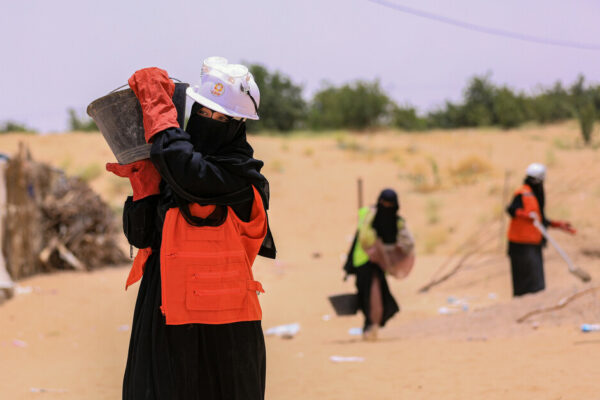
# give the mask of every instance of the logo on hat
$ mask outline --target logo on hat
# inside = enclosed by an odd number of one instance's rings
[[[213,95],[218,96],[222,95],[224,91],[224,87],[222,83],[216,83],[212,89],[211,92]]]

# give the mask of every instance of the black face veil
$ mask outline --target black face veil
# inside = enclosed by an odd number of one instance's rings
[[[524,183],[530,186],[538,202],[540,208],[540,212],[542,216],[542,220],[545,221],[545,214],[544,210],[545,206],[545,196],[543,182],[544,181],[528,176],[524,179]]]
[[[241,151],[250,158],[253,152],[246,140],[245,127],[245,122],[237,120],[232,120],[227,123],[204,117],[198,114],[198,110],[203,106],[196,102],[192,106],[190,117],[185,130],[190,134],[192,143],[195,151],[199,151],[205,156],[231,152],[235,150]]]
[[[197,112],[203,106],[196,102],[192,107],[191,114],[185,130],[190,134],[194,150],[202,154],[205,159],[218,165],[232,174],[245,179],[249,185],[253,185],[260,192],[266,211],[269,206],[269,184],[267,180],[260,172],[264,164],[261,160],[253,158],[254,152],[252,147],[247,141],[245,122],[240,120],[231,120],[227,123],[200,116]],[[208,204],[217,204],[238,203],[253,198],[253,192],[250,188],[239,193],[227,196],[227,202],[222,199],[205,199],[201,201],[194,199],[188,200]],[[259,254],[266,257],[275,258],[276,249],[272,235],[269,228]]]
[[[376,230],[378,238],[381,238],[384,243],[389,244],[395,243],[397,239],[398,229],[398,218],[399,204],[397,195],[395,191],[391,189],[385,189],[380,193],[377,204],[377,210],[371,226]],[[392,206],[383,206],[382,201],[388,202]]]

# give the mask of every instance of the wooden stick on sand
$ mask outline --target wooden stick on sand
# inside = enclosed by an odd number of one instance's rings
[[[539,314],[558,310],[564,308],[568,304],[578,298],[595,291],[600,289],[600,286],[594,286],[575,293],[569,296],[563,298],[559,301],[557,305],[533,310],[527,313],[516,320],[517,323],[521,323],[527,320],[532,316]]]

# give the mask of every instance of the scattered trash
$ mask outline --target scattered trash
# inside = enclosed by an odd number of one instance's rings
[[[16,295],[29,294],[33,292],[33,288],[30,286],[16,286],[14,290]]]
[[[467,337],[467,341],[472,342],[482,341],[487,341],[487,337]]]
[[[24,341],[16,339],[12,341],[12,345],[15,347],[25,348],[29,345]]]
[[[442,315],[447,315],[456,313],[460,310],[456,308],[445,307],[441,307],[439,308],[438,309],[438,313]]]
[[[488,298],[494,300],[498,298],[498,295],[495,293],[491,292],[488,294]]]
[[[65,389],[52,389],[40,388],[36,388],[32,387],[31,389],[30,387],[30,392],[35,393],[65,393],[68,391]]]
[[[447,303],[453,305],[459,306],[466,305],[468,306],[468,299],[464,298],[458,298],[453,296],[449,296],[447,299]]]
[[[325,321],[329,321],[331,319],[331,315],[327,314],[326,314],[322,316],[322,320]]]
[[[600,324],[582,324],[581,327],[581,331],[586,333],[589,332],[600,331]]]
[[[330,361],[337,363],[350,362],[364,362],[366,358],[362,357],[352,356],[348,357],[333,355],[335,356],[330,356]]]
[[[359,327],[354,327],[349,329],[348,334],[354,336],[358,336],[362,335],[363,331],[363,329]]]
[[[282,338],[289,339],[293,338],[300,330],[300,323],[293,323],[291,324],[282,325],[270,328],[265,332],[265,335],[269,336],[273,335],[278,336]]]
[[[438,309],[438,313],[444,315],[452,314],[456,313],[460,311],[464,311],[465,312],[469,310],[469,304],[467,299],[459,298],[452,296],[448,296],[446,300],[449,306],[443,306]]]
[[[130,328],[129,325],[123,324],[125,325],[121,325],[118,327],[118,331],[122,332],[129,331]]]

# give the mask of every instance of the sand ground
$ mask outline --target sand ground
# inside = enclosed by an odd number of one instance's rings
[[[600,323],[600,291],[578,299],[561,310],[537,316],[519,325],[514,320],[532,309],[555,304],[563,297],[595,284],[600,277],[598,259],[594,257],[600,225],[593,216],[600,198],[598,151],[579,146],[577,126],[573,122],[545,127],[527,127],[512,131],[462,130],[414,135],[384,132],[353,136],[343,133],[320,136],[252,137],[257,157],[266,160],[265,172],[271,181],[272,203],[270,218],[279,249],[278,260],[259,259],[253,268],[268,292],[261,297],[265,328],[299,322],[301,331],[292,339],[267,336],[267,399],[474,399],[600,399],[600,333],[580,333],[581,323]],[[137,285],[124,292],[127,264],[86,273],[64,272],[32,277],[18,282],[22,292],[0,306],[0,399],[119,399]],[[372,202],[383,187],[394,187],[401,195],[402,211],[417,239],[417,265],[406,280],[389,282],[403,311],[389,322],[377,343],[365,343],[347,331],[362,324],[361,316],[336,318],[326,299],[328,295],[353,291],[353,279],[342,281],[341,260],[353,235],[357,203],[356,178],[364,178],[366,204]],[[554,233],[578,265],[593,274],[592,284],[584,285],[571,276],[554,249],[545,249],[548,291],[512,300],[508,261],[504,253],[502,204],[508,201],[505,191],[512,192],[522,179],[522,171],[532,160],[548,163],[547,213],[551,218],[568,219],[580,230],[575,237]],[[1,135],[0,151],[12,154],[20,140],[28,143],[35,158],[66,169],[69,173],[82,175],[118,211],[129,188],[103,170],[102,164],[114,159],[101,137],[94,134],[70,134],[57,136]],[[417,292],[473,232],[479,232],[472,241],[478,250],[455,276],[424,294]],[[331,355],[363,357],[361,362],[335,363],[329,360]],[[448,302],[454,298],[466,304],[466,312]],[[440,306],[458,312],[440,316]]]

